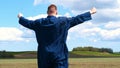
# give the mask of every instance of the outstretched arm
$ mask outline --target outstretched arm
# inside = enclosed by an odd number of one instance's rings
[[[18,14],[19,22],[19,23],[25,27],[30,28],[28,29],[33,29],[34,28],[34,24],[35,24],[33,20],[29,20],[23,17],[24,16],[20,13]]]
[[[89,12],[84,13],[77,16],[76,17],[68,18],[68,21],[70,25],[70,27],[72,27],[76,25],[84,22],[92,19],[91,15],[95,14],[96,12],[96,8],[92,8]]]

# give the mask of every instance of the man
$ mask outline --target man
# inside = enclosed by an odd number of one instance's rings
[[[75,17],[70,18],[64,17],[56,17],[57,13],[57,7],[53,4],[51,4],[48,8],[47,14],[48,14],[47,18],[44,18],[38,19],[34,21],[26,19],[20,14],[18,14],[19,22],[19,23],[25,27],[26,27],[35,31],[36,36],[38,44],[38,53],[37,51],[38,58],[37,56],[38,60],[38,68],[68,68],[68,50],[66,44],[66,40],[68,32],[69,29],[74,26],[84,22],[85,21],[89,20],[91,19],[91,15],[95,13],[96,13],[96,9],[94,8],[89,11],[91,12],[87,12],[83,14],[79,15]]]

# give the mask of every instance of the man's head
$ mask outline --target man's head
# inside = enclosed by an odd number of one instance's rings
[[[47,12],[48,16],[53,16],[57,15],[57,9],[56,5],[52,4],[48,7],[48,8]]]

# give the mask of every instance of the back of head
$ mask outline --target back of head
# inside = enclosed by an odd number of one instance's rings
[[[48,5],[47,13],[48,15],[55,14],[57,15],[57,9],[56,5],[52,4],[49,6]]]

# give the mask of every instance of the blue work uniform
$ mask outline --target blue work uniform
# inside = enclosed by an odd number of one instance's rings
[[[67,18],[68,17],[59,17],[51,16],[47,16],[47,18],[44,18],[38,19],[34,21],[23,18],[25,17],[20,17],[19,22],[19,23],[25,27],[26,27],[35,31],[36,36],[38,44],[38,50],[37,54],[38,62],[38,68],[68,68],[68,50],[66,44],[66,39],[68,34],[68,30],[72,27],[78,24],[83,23],[83,22],[91,19],[91,15],[90,12],[86,12],[86,13],[78,15],[79,16]]]

